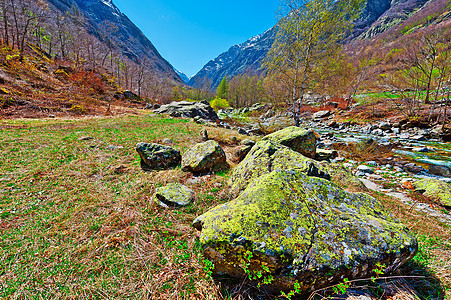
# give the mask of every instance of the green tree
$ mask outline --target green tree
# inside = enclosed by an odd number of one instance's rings
[[[363,0],[338,1],[334,0],[282,0],[281,12],[284,16],[278,24],[279,29],[275,41],[266,58],[263,65],[270,75],[278,74],[290,97],[287,101],[292,103],[294,120],[298,127],[300,123],[299,116],[304,94],[315,86],[314,74],[318,64],[335,56],[339,51],[343,40],[352,28],[354,20],[358,17],[364,2]]]
[[[223,99],[227,99],[228,92],[229,86],[228,80],[225,76],[220,83],[216,91],[217,97]]]

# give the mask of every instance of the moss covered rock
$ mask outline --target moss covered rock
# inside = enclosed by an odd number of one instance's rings
[[[441,205],[447,207],[451,207],[451,184],[445,182],[440,180],[430,179],[424,179],[414,183],[414,186],[417,191],[422,193],[426,196],[435,200]]]
[[[214,274],[236,277],[249,276],[269,280],[271,289],[280,290],[290,290],[297,283],[301,292],[305,292],[331,285],[347,278],[359,278],[373,276],[376,269],[386,273],[393,271],[415,255],[417,248],[417,242],[406,227],[389,214],[376,199],[361,193],[354,194],[346,192],[329,181],[320,178],[310,177],[298,170],[281,170],[272,172],[252,182],[238,198],[230,202],[216,207],[196,219],[192,225],[201,231],[200,242],[204,247],[206,256],[215,264]]]
[[[165,169],[169,168],[174,167],[180,164],[181,160],[181,156],[180,152],[170,147],[162,145],[150,143],[137,143],[136,150],[141,158],[141,166],[143,170],[148,171],[159,169]]]
[[[189,188],[181,184],[177,183],[171,183],[166,186],[158,188],[154,196],[154,202],[161,206],[166,207],[164,208],[171,207],[175,207],[186,206],[190,204],[193,200],[194,196],[194,192]]]
[[[224,151],[221,147],[216,141],[211,140],[206,142],[202,143],[196,145],[190,149],[183,155],[182,160],[182,170],[187,172],[200,173],[205,173],[213,171],[222,170],[228,168],[228,164],[226,159],[226,155]]]
[[[230,190],[231,196],[236,196],[247,187],[250,182],[258,178],[275,170],[292,169],[298,169],[310,176],[321,177],[321,178],[330,179],[328,172],[321,164],[294,151],[287,147],[270,140],[265,140],[257,143],[251,150],[240,164],[236,166],[229,181]]]
[[[316,154],[316,136],[312,130],[305,130],[295,126],[291,126],[284,129],[271,134],[264,137],[263,140],[268,140],[276,142],[286,146],[297,152],[298,152],[307,157],[311,158],[315,158]]]

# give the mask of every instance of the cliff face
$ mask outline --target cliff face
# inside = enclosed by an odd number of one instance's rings
[[[189,84],[195,86],[207,80],[212,82],[212,88],[217,87],[224,76],[233,77],[251,71],[258,71],[263,60],[275,39],[276,33],[276,27],[274,27],[261,35],[252,38],[240,45],[236,45],[230,48],[227,52],[223,53],[215,59],[209,62],[190,80]],[[368,0],[360,18],[355,24],[355,28],[350,40],[371,38],[394,27],[409,18],[426,5],[433,6],[435,2],[439,2],[444,0]]]
[[[114,34],[118,47],[123,54],[135,61],[143,59],[148,59],[151,63],[153,71],[164,77],[179,83],[183,82],[179,75],[175,72],[173,67],[162,57],[154,46],[150,41],[133,22],[115,6],[112,0],[46,0],[63,13],[77,6],[89,22],[85,25],[89,32],[100,37],[100,27],[103,22],[110,22],[117,26],[117,30]]]

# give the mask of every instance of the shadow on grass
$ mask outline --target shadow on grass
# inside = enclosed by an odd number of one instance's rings
[[[408,300],[413,299],[442,300],[446,299],[446,291],[450,288],[446,288],[439,279],[423,266],[414,261],[410,261],[394,274],[374,280],[370,280],[357,281],[347,288],[344,294],[335,292],[333,286],[322,291],[309,294],[300,295],[296,295],[291,299],[307,299],[311,300],[328,299],[365,299],[369,300],[376,299],[404,299]],[[236,279],[225,277],[215,278],[216,282],[220,284],[223,298],[229,300],[261,300],[286,299],[286,297],[282,297],[280,293],[275,293],[267,287],[263,286],[259,288],[256,283],[246,279]]]

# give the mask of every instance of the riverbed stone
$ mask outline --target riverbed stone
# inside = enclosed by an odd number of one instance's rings
[[[254,146],[241,163],[235,167],[229,180],[230,192],[231,196],[236,196],[247,187],[249,183],[261,176],[276,170],[291,169],[296,169],[301,171],[310,176],[325,178],[330,179],[327,169],[318,162],[312,159],[308,158],[297,152],[285,146],[270,140],[264,140],[259,142]]]
[[[196,219],[192,225],[201,231],[200,242],[204,248],[206,257],[214,263],[213,274],[220,276],[225,275],[240,278],[247,276],[245,269],[251,274],[261,273],[264,277],[273,276],[270,289],[279,290],[290,290],[297,283],[302,293],[332,285],[346,278],[368,278],[375,275],[376,263],[384,266],[382,272],[389,273],[397,269],[416,254],[418,246],[416,239],[403,224],[398,221],[375,199],[365,194],[359,193],[353,194],[345,191],[327,180],[308,176],[300,170],[276,170],[253,181],[239,197],[232,201],[214,208]]]
[[[178,166],[181,161],[181,156],[179,151],[172,148],[168,146],[151,143],[138,143],[136,146],[136,150],[140,156],[141,160],[141,165],[142,169],[146,171],[150,171],[160,169],[166,169]]]
[[[316,152],[316,138],[315,133],[311,130],[306,130],[295,126],[291,126],[284,129],[271,134],[264,137],[263,140],[270,140],[288,147],[295,151],[296,151],[307,157],[311,158],[315,158]]]
[[[158,188],[154,196],[154,202],[159,205],[166,208],[171,207],[179,207],[186,206],[192,203],[195,194],[191,189],[179,183],[171,183],[163,187]]]
[[[224,151],[221,147],[216,141],[211,140],[203,143],[197,144],[183,154],[182,161],[182,170],[186,172],[199,173],[205,173],[227,169],[229,166],[227,162],[226,155]]]
[[[330,116],[333,113],[330,111],[321,111],[314,113],[312,116],[313,119],[322,119]]]
[[[428,169],[429,173],[439,176],[446,177],[451,177],[451,168],[447,167],[448,166],[436,165],[429,165]]]
[[[374,172],[374,171],[371,167],[364,165],[360,165],[357,167],[357,171],[367,174],[373,174]]]
[[[414,183],[415,190],[423,194],[428,197],[437,201],[441,205],[447,207],[451,207],[451,184],[440,180],[432,179],[424,179]]]

